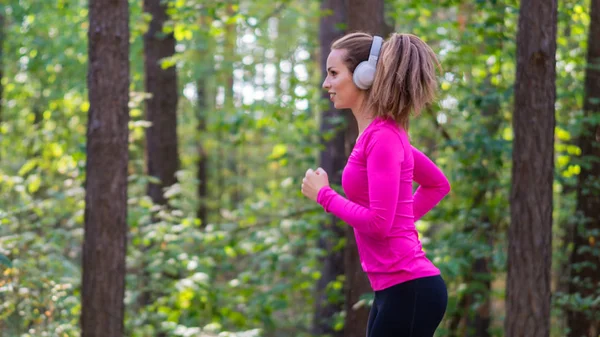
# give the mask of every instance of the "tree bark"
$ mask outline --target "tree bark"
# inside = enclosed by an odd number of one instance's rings
[[[225,26],[225,41],[224,45],[225,57],[225,64],[224,71],[225,79],[224,83],[225,87],[225,110],[223,116],[223,125],[228,124],[227,117],[233,114],[237,114],[235,107],[235,96],[234,85],[235,81],[234,74],[234,65],[238,59],[237,52],[237,40],[238,36],[237,29],[237,23],[234,22]],[[230,204],[228,206],[232,208],[238,208],[242,199],[241,188],[235,178],[240,177],[238,163],[238,149],[231,140],[232,137],[227,137],[239,132],[237,123],[229,126],[229,133],[223,132],[223,136],[230,147],[231,148],[220,147],[224,170],[220,172],[229,171],[229,181],[227,181],[227,174],[223,177],[226,188],[229,193]],[[236,15],[235,6],[239,6],[239,1],[237,0],[230,3],[227,7],[227,15],[231,16]]]
[[[201,222],[201,226],[206,226],[208,219],[207,201],[208,199],[208,154],[201,140],[200,139],[197,146],[198,152],[197,179],[198,179],[198,197],[199,203],[197,212],[197,216]],[[207,102],[207,90],[206,81],[200,78],[197,82],[197,90],[198,110],[197,114],[198,118],[198,122],[197,129],[200,136],[206,132],[206,119],[208,106]]]
[[[384,1],[380,0],[367,1],[361,0],[346,0],[348,24],[348,28],[349,32],[362,31],[372,34],[376,34],[385,38],[386,31],[391,30],[386,24],[384,14]]]
[[[127,187],[129,100],[129,9],[127,0],[111,1],[89,0],[89,29],[88,33],[89,45],[89,63],[87,76],[90,106],[88,119],[85,212],[85,230],[83,248],[82,309],[80,324],[83,337],[123,336],[126,241],[127,227],[126,219],[127,211]]]
[[[579,137],[579,146],[581,150],[581,170],[578,177],[577,190],[577,212],[583,221],[575,226],[575,234],[573,238],[573,250],[570,258],[572,269],[571,281],[569,290],[571,294],[579,293],[583,297],[597,297],[600,286],[600,269],[598,265],[598,255],[600,236],[600,186],[600,124],[597,119],[600,115],[600,44],[598,40],[600,33],[600,0],[591,0],[590,23],[588,39],[587,67],[585,77],[584,111],[585,117],[583,124],[582,133]],[[600,308],[597,306],[584,311],[569,310],[568,317],[569,337],[597,337],[600,333],[600,321],[597,316]]]
[[[5,37],[5,20],[4,13],[0,11],[0,126],[3,121],[3,116],[2,112],[3,106],[3,86],[2,81],[4,74],[4,54],[3,49],[4,51]],[[3,157],[3,152],[0,148],[0,161]]]
[[[550,335],[550,315],[551,293],[550,282],[552,238],[552,217],[554,154],[555,102],[555,65],[557,18],[557,0],[522,0],[518,25],[517,46],[517,63],[513,125],[514,131],[512,181],[510,200],[511,214],[511,222],[508,235],[508,247],[507,306],[505,326],[506,336],[546,337]]]
[[[372,293],[372,289],[366,275],[363,271],[360,262],[353,230],[351,226],[346,226],[346,233],[347,245],[345,250],[344,263],[346,282],[345,286],[346,298],[345,337],[363,337],[365,333],[368,320],[369,310],[368,306],[363,306],[356,308],[353,307],[360,299],[361,295]],[[384,0],[365,1],[359,0],[346,0],[346,11],[348,18],[348,32],[361,31],[372,34],[384,36],[386,29],[384,18]],[[351,112],[347,111],[346,116],[347,128],[345,134],[345,153],[347,159],[354,146],[358,133],[358,129],[356,121]]]
[[[334,337],[342,337],[344,330],[335,331],[333,324],[334,315],[344,309],[343,303],[333,303],[328,300],[327,291],[327,286],[337,280],[339,276],[344,275],[344,248],[336,250],[335,247],[339,247],[339,243],[345,236],[345,224],[334,216],[330,216],[327,222],[322,225],[324,235],[319,239],[319,248],[323,249],[327,254],[324,259],[321,270],[321,277],[316,285],[315,310],[313,321],[313,335],[318,336],[325,334]],[[344,128],[345,112],[337,110],[329,100],[329,95],[323,90],[322,98],[329,101],[328,109],[322,113],[321,134],[333,133],[333,137],[321,140],[325,148],[320,154],[320,165],[329,175],[331,184],[341,186],[341,172],[345,164],[346,158]],[[320,63],[323,81],[327,75],[326,64],[331,44],[345,32],[339,26],[345,22],[345,11],[344,0],[322,0],[321,9],[325,16],[321,17],[319,34],[320,46]]]
[[[2,109],[3,89],[2,79],[4,75],[4,55],[5,33],[5,20],[4,13],[0,11],[0,124],[3,120],[2,115]]]
[[[201,45],[203,45],[201,52],[201,62],[206,65],[205,69],[211,69],[210,72],[206,71],[199,75],[196,82],[197,96],[197,140],[197,151],[198,155],[197,170],[198,190],[197,188],[198,199],[197,218],[200,219],[201,226],[205,226],[208,222],[208,202],[209,157],[203,141],[203,137],[206,132],[209,113],[214,107],[214,94],[210,88],[210,81],[209,79],[212,75],[212,69],[214,69],[214,59],[213,61],[214,50],[212,37],[207,34],[203,34],[200,40]],[[202,27],[209,27],[212,21],[209,16],[200,15],[198,24]]]
[[[168,18],[166,11],[167,5],[164,1],[158,0],[144,0],[144,12],[151,14],[152,18],[149,28],[144,37],[144,58],[146,91],[152,96],[145,101],[146,109],[146,119],[153,124],[146,129],[146,154],[148,175],[159,179],[160,183],[148,183],[147,192],[155,204],[165,205],[166,201],[164,194],[164,189],[176,183],[176,173],[179,168],[177,129],[177,108],[178,98],[177,77],[175,65],[164,70],[161,65],[161,59],[174,55],[176,42],[173,34],[164,35],[163,27]]]

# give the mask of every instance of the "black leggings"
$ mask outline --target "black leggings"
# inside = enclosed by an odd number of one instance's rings
[[[370,312],[367,330],[367,337],[432,337],[443,317],[447,306],[447,287],[441,276],[432,276],[409,281],[375,292],[374,302]]]

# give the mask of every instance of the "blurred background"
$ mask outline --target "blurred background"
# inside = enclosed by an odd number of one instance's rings
[[[324,213],[321,207],[300,194],[300,185],[306,169],[321,166],[328,171],[335,189],[340,190],[340,172],[357,133],[348,112],[334,110],[321,88],[330,42],[348,31],[361,30],[386,36],[395,31],[416,34],[430,45],[441,61],[438,102],[410,120],[411,142],[440,166],[452,184],[452,193],[416,225],[429,258],[440,268],[449,288],[449,307],[437,336],[504,336],[513,135],[513,120],[519,2],[515,0],[321,0],[230,0],[129,1],[129,48],[120,50],[129,60],[127,152],[127,200],[119,207],[126,208],[126,269],[119,272],[125,280],[123,336],[362,336],[373,294],[363,274],[349,227]],[[88,74],[90,14],[87,0],[3,0],[0,6],[0,336],[80,336],[80,328],[88,122],[90,110]],[[582,148],[598,142],[581,131],[600,123],[600,97],[600,85],[585,82],[588,68],[593,43],[599,48],[600,36],[590,34],[590,24],[600,25],[600,14],[589,15],[593,0],[558,1],[556,53],[554,168],[552,223],[539,228],[552,229],[550,336],[567,336],[574,326],[590,326],[588,336],[597,337],[600,305],[598,272],[587,273],[589,285],[573,286],[573,281],[586,279],[576,272],[598,264],[600,225],[589,209],[600,209],[598,157],[582,156]],[[94,19],[111,27],[120,17],[107,15]],[[108,168],[124,163],[109,156],[102,164]],[[109,106],[116,98],[105,95],[99,100]],[[573,259],[572,251],[585,251],[584,259]],[[111,231],[100,231],[102,239],[111,240]],[[528,7],[531,18],[544,14]]]

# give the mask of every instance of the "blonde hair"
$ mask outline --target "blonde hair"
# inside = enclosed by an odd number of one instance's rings
[[[394,33],[383,44],[379,58],[372,87],[368,89],[364,107],[370,111],[373,117],[392,118],[404,128],[408,129],[409,117],[411,113],[418,114],[434,100],[437,90],[436,66],[441,67],[433,51],[428,45],[415,35]],[[373,36],[362,32],[356,32],[345,35],[332,44],[332,49],[346,49],[344,63],[352,73],[360,62],[368,59]]]

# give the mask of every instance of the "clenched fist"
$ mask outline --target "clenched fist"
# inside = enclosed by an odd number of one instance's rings
[[[312,200],[316,202],[318,193],[320,189],[326,186],[329,186],[329,182],[327,173],[323,169],[319,167],[316,171],[311,170],[313,169],[308,169],[303,180],[301,190],[304,195]]]

